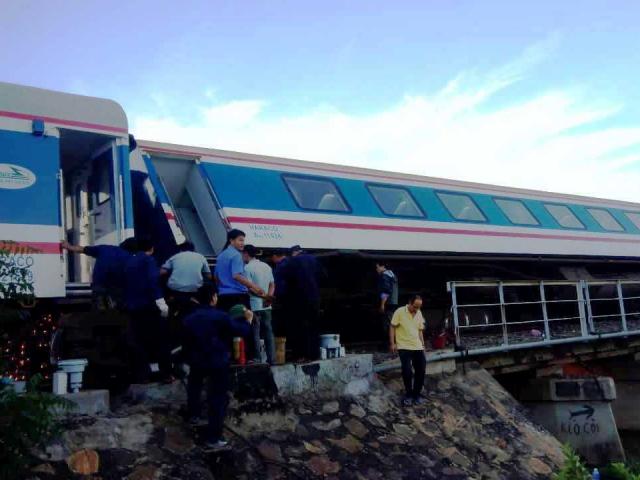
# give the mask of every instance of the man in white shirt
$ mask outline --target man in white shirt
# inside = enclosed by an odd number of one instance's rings
[[[199,290],[202,286],[205,279],[211,280],[211,274],[209,266],[205,257],[199,253],[195,252],[195,248],[192,242],[186,241],[179,246],[179,252],[167,260],[162,266],[160,271],[161,275],[170,275],[167,284],[172,296],[176,301],[179,311],[182,304],[188,301],[191,295]]]
[[[261,332],[264,339],[268,363],[273,365],[275,360],[275,347],[272,323],[272,309],[270,303],[270,298],[274,295],[275,285],[274,278],[272,270],[270,266],[256,258],[257,250],[253,245],[245,245],[243,252],[243,259],[245,263],[245,275],[249,281],[253,282],[257,286],[266,293],[264,298],[251,293],[250,298],[250,303],[251,309],[254,313],[254,317],[252,325],[253,339],[253,351],[254,361],[259,363],[261,362],[260,349]]]

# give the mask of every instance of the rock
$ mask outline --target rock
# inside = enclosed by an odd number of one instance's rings
[[[284,460],[280,446],[267,441],[263,441],[257,446],[258,450],[262,456],[266,459],[271,461],[284,463]]]
[[[289,457],[300,457],[304,455],[305,450],[303,447],[288,445],[285,449],[284,453]]]
[[[87,449],[83,449],[75,452],[67,458],[66,462],[70,470],[74,473],[82,475],[90,475],[98,472],[100,466],[98,453],[94,450]]]
[[[267,470],[266,474],[267,480],[279,480],[287,477],[285,471],[281,468],[275,465],[271,464],[270,464],[268,465],[267,466]]]
[[[187,436],[182,429],[174,427],[168,427],[165,431],[165,437],[163,447],[176,455],[184,455],[192,449],[194,448],[194,443],[191,437]]]
[[[362,443],[356,438],[353,435],[347,434],[344,438],[340,439],[329,439],[329,442],[339,447],[352,454],[355,454],[361,451],[363,447]]]
[[[316,455],[311,458],[306,464],[309,469],[317,476],[324,476],[328,475],[337,474],[340,470],[340,466],[337,462],[333,462],[325,455]]]
[[[369,379],[365,378],[359,378],[351,381],[345,386],[343,394],[348,397],[354,397],[361,396],[367,394],[370,390],[370,383]]]
[[[181,466],[180,471],[180,476],[170,478],[183,478],[191,480],[215,480],[210,470],[203,466],[199,465],[195,465],[189,462],[186,462]],[[160,478],[165,478],[165,476],[161,474]]]
[[[323,431],[330,431],[334,430],[342,425],[342,423],[340,419],[334,419],[328,422],[322,422],[320,421],[312,422],[312,426],[318,430]]]
[[[385,414],[389,410],[390,406],[386,398],[381,396],[373,395],[369,397],[368,405],[368,409],[373,412],[377,414]]]
[[[333,414],[339,411],[340,407],[339,402],[337,401],[330,401],[332,402],[325,403],[322,408],[322,413],[325,414]]]
[[[299,437],[307,438],[310,434],[309,431],[304,425],[300,424],[298,424],[295,428],[295,434]]]
[[[386,423],[379,417],[375,415],[370,415],[372,416],[367,417],[368,422],[372,424],[373,426],[386,429],[387,427]]]
[[[43,463],[36,466],[31,469],[31,472],[36,473],[40,473],[48,475],[55,475],[56,472],[54,468],[51,464],[47,463]]]
[[[355,404],[351,404],[349,412],[351,415],[361,419],[362,418],[364,418],[367,414],[367,412],[359,405]]]
[[[98,417],[90,424],[77,426],[66,430],[62,436],[62,441],[67,447],[69,451],[73,451],[84,448],[100,450],[114,448],[122,448],[134,451],[143,451],[153,431],[153,426],[150,414],[137,413],[125,417],[117,418]]]
[[[135,469],[131,472],[127,478],[127,480],[156,480],[159,476],[159,470],[157,466],[148,464],[135,466]]]
[[[320,441],[316,440],[315,440],[311,443],[304,441],[303,440],[303,445],[305,449],[309,452],[313,454],[323,454],[327,452],[327,449],[322,445]]]
[[[407,443],[405,439],[402,438],[392,434],[390,435],[386,435],[378,437],[378,441],[385,444],[403,445]]]
[[[289,438],[289,434],[287,432],[279,431],[272,431],[274,432],[269,432],[267,433],[267,437],[271,440],[279,443],[284,442]]]
[[[404,437],[408,439],[415,435],[417,433],[416,430],[409,426],[404,424],[394,424],[393,426],[393,430],[400,436]]]
[[[496,422],[495,421],[493,418],[492,418],[486,415],[483,415],[480,420],[480,423],[483,425],[490,425]]]
[[[300,406],[298,409],[299,414],[302,415],[311,415],[313,412],[309,409],[303,406]]]
[[[529,469],[537,474],[542,475],[546,477],[550,476],[553,470],[546,464],[539,459],[534,457],[527,462]]]
[[[468,478],[466,472],[460,469],[453,467],[446,467],[442,469],[441,473],[446,476],[464,476],[464,478]]]
[[[370,431],[358,420],[353,417],[344,423],[345,428],[353,435],[361,439],[365,437]]]
[[[454,464],[459,466],[463,468],[468,468],[472,466],[472,462],[458,451],[456,451],[450,458],[450,459]]]

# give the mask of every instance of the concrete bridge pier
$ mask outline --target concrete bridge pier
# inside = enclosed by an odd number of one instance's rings
[[[603,465],[615,461],[624,461],[624,452],[611,406],[616,397],[616,389],[612,378],[600,377],[596,379],[569,379],[543,378],[533,380],[523,392],[521,399],[525,405],[531,409],[534,421],[543,426],[562,442],[569,444],[592,465]]]

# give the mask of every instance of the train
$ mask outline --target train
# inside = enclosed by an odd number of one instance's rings
[[[462,281],[621,279],[638,279],[640,256],[640,204],[627,202],[469,182],[135,139],[130,131],[124,109],[114,101],[0,82],[0,299],[30,298],[59,305],[82,296],[90,284],[92,261],[89,257],[68,254],[59,248],[63,239],[75,244],[116,244],[135,234],[153,237],[159,263],[176,251],[176,246],[188,238],[212,263],[223,247],[228,229],[235,228],[245,231],[247,240],[265,253],[297,244],[319,256],[327,272],[328,282],[323,287],[323,330],[342,334],[352,345],[381,336],[375,321],[375,259],[384,259],[399,277],[401,296],[423,292],[428,317],[433,325],[443,323],[452,303],[446,282]]]

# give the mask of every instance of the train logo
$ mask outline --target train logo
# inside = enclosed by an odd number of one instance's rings
[[[36,175],[28,169],[23,167],[11,164],[6,164],[0,164],[0,189],[23,189],[31,187],[36,181]]]

